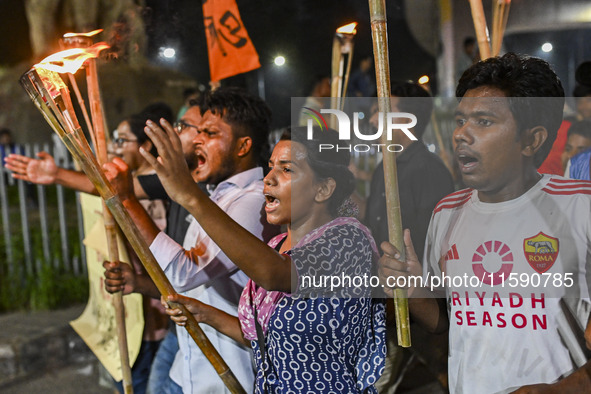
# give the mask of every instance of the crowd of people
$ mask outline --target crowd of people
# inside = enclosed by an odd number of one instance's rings
[[[432,117],[433,101],[429,93],[416,83],[405,82],[392,85],[392,112],[414,114],[417,122],[409,130],[418,140],[411,140],[400,130],[392,132],[392,142],[404,148],[397,155],[401,212],[406,260],[388,240],[386,190],[381,163],[375,168],[363,218],[356,218],[351,197],[356,187],[347,149],[323,150],[323,146],[343,144],[336,130],[302,125],[288,128],[270,151],[269,140],[271,110],[263,100],[239,88],[223,87],[198,95],[195,91],[175,122],[171,110],[159,102],[122,121],[113,137],[113,159],[104,166],[105,173],[177,294],[162,299],[155,285],[139,263],[104,262],[106,291],[142,294],[146,301],[146,324],[141,356],[132,369],[135,393],[227,393],[224,383],[184,328],[188,318],[176,305],[181,304],[193,315],[247,393],[355,393],[394,392],[403,373],[405,353],[396,343],[392,283],[408,289],[410,314],[419,356],[439,378],[442,389],[455,393],[578,393],[591,391],[591,336],[588,262],[591,258],[591,185],[590,180],[591,125],[582,102],[578,119],[563,120],[565,93],[556,73],[541,59],[510,53],[471,64],[458,81],[453,141],[454,153],[464,189],[456,191],[454,180],[441,159],[429,151],[421,139]],[[90,193],[97,193],[84,174],[57,167],[50,155],[42,152],[37,159],[10,153],[4,160],[15,178],[43,184],[58,183]],[[316,281],[318,278],[379,277],[380,284],[359,286]],[[317,88],[328,85],[327,78],[318,78]],[[443,333],[444,341],[430,342],[434,335]],[[544,163],[555,172],[543,174]],[[377,113],[368,124],[379,122]],[[442,278],[434,287],[432,278]]]

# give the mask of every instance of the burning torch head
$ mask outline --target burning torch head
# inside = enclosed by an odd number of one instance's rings
[[[87,59],[97,57],[100,51],[109,47],[106,43],[98,43],[88,48],[73,48],[53,54],[44,59],[21,77],[20,82],[32,100],[43,114],[50,125],[60,134],[79,127],[74,113],[67,86],[58,73],[75,73],[84,63]],[[57,130],[56,123],[60,126]]]
[[[103,31],[103,29],[98,29],[93,31],[85,33],[67,33],[63,35],[62,41],[64,48],[68,49],[77,48],[86,48],[92,46],[93,42],[93,36]]]

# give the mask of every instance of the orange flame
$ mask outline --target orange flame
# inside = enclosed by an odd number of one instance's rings
[[[100,51],[109,48],[109,45],[103,42],[101,42],[87,48],[73,48],[58,52],[49,56],[34,66],[37,69],[44,69],[60,73],[74,73],[81,68],[84,62],[88,59],[98,57]]]
[[[356,34],[356,30],[357,22],[353,22],[346,25],[339,27],[336,31],[337,34]]]
[[[93,31],[84,33],[65,33],[63,36],[63,38],[77,37],[81,36],[86,37],[91,37],[103,31],[103,29],[98,29]]]

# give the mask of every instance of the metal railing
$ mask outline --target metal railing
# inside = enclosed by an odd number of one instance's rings
[[[85,251],[82,241],[84,237],[84,230],[78,193],[66,189],[60,185],[36,185],[20,180],[13,179],[10,171],[4,168],[3,157],[0,169],[0,213],[2,221],[0,244],[0,274],[14,274],[17,270],[26,276],[40,274],[43,263],[78,276],[87,274]],[[53,155],[59,167],[72,168],[70,157],[63,154],[61,147],[55,148],[47,144],[26,144],[0,147],[0,154],[17,153],[31,158],[41,151],[45,151]]]

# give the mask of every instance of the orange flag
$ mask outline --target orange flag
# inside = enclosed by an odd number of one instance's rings
[[[204,0],[203,5],[204,22],[208,47],[211,81],[217,81],[238,74],[253,70],[260,67],[259,57],[241,20],[235,0]]]

